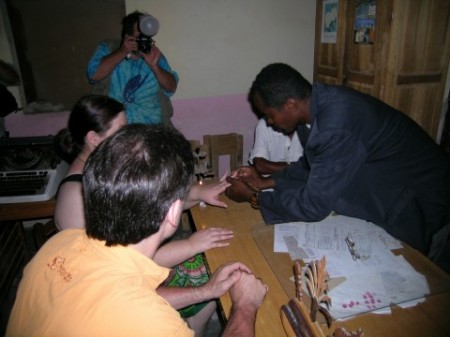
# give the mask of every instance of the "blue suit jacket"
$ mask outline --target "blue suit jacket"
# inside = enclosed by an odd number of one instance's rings
[[[266,223],[274,223],[294,221],[320,221],[334,211],[340,214],[368,220],[386,229],[390,234],[427,254],[431,240],[431,236],[450,221],[450,157],[411,119],[399,111],[372,97],[346,87],[338,87],[314,83],[311,99],[311,113],[312,117],[310,134],[304,150],[304,158],[274,176],[276,187],[274,193],[262,193],[259,198],[262,213]]]

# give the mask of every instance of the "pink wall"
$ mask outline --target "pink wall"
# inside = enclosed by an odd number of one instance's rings
[[[208,134],[218,134],[234,132],[242,133],[244,141],[244,161],[246,162],[248,158],[248,154],[253,146],[254,134],[254,128],[257,122],[257,117],[252,111],[247,100],[247,95],[230,95],[216,97],[174,100],[174,116],[172,119],[174,125],[189,139],[197,139],[203,142],[203,135]]]
[[[250,150],[253,144],[254,134],[254,128],[257,122],[257,117],[251,110],[246,94],[202,98],[173,100],[174,111],[174,115],[172,119],[173,124],[190,140],[197,139],[201,142],[204,134],[217,134],[235,132],[243,134],[244,142],[244,162],[246,162]],[[5,119],[6,129],[10,133],[10,137],[20,137],[53,135],[66,126],[69,112],[65,111],[66,112],[30,114],[17,113],[8,115]]]

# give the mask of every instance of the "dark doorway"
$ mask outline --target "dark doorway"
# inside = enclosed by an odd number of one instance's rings
[[[63,110],[69,110],[81,96],[90,93],[92,89],[87,81],[86,70],[87,63],[97,44],[102,40],[114,38],[120,38],[121,26],[121,21],[125,14],[125,4],[123,0],[6,0],[10,24],[21,74],[23,90],[25,97],[21,98],[25,106],[36,101],[48,102],[52,105],[63,104]]]

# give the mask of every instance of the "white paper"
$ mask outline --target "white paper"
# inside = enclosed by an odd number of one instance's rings
[[[345,277],[345,281],[329,291],[332,300],[330,312],[335,319],[345,319],[365,312],[390,313],[390,304],[412,305],[429,293],[428,285],[424,276],[416,272],[402,256],[397,256],[392,253],[392,249],[401,248],[401,243],[390,235],[382,228],[364,220],[338,215],[331,215],[322,221],[313,223],[295,222],[275,225],[275,233],[274,248],[275,252],[288,252],[293,260],[302,259],[306,262],[313,260],[319,260],[325,255],[327,263],[327,271],[330,278]],[[361,258],[355,259],[351,253],[346,240],[349,236],[354,244],[354,248]]]

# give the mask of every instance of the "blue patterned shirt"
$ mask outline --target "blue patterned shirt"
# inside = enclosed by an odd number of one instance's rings
[[[111,74],[109,83],[108,94],[111,97],[124,104],[128,123],[160,124],[162,121],[162,115],[161,106],[158,97],[158,93],[160,86],[156,76],[142,58],[137,60],[125,59],[118,64]],[[112,52],[110,44],[106,42],[102,42],[98,46],[95,51],[88,64],[87,71],[88,77],[92,85],[96,83],[92,78],[99,66],[102,59]],[[163,69],[173,74],[178,83],[178,76],[176,72],[172,71],[165,57],[162,54],[158,65]],[[164,92],[165,95],[170,97],[173,93]]]

